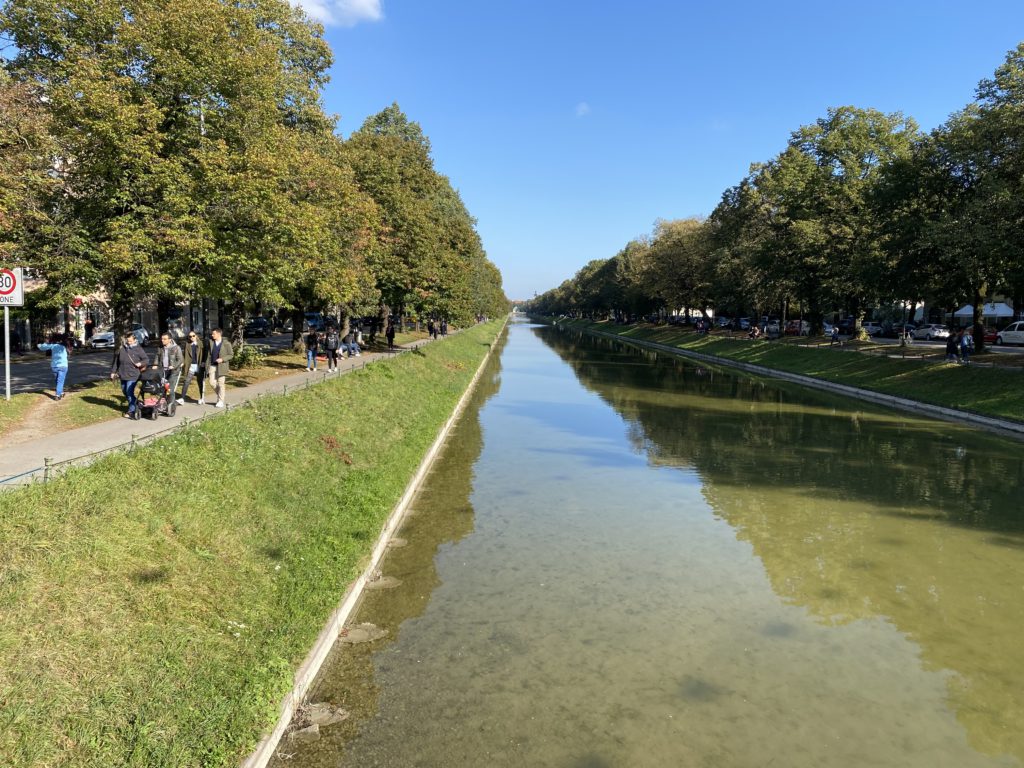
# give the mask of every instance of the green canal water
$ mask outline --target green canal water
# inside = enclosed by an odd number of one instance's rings
[[[548,327],[514,323],[400,534],[409,544],[390,551],[381,572],[402,581],[397,588],[368,593],[355,619],[387,629],[383,640],[336,648],[312,697],[350,710],[348,721],[324,728],[317,743],[281,742],[279,766],[521,766],[924,767],[1024,766],[1024,446],[998,437],[769,380],[759,380]]]

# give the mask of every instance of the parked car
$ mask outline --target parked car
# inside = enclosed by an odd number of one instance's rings
[[[871,337],[876,337],[881,335],[883,329],[881,323],[873,321],[866,321],[862,323],[862,329]]]
[[[882,335],[888,338],[900,338],[906,334],[912,334],[917,326],[913,323],[896,323],[885,327]]]
[[[742,317],[734,320],[734,329],[744,331],[748,331],[751,326],[751,321],[749,317]]]
[[[856,320],[852,317],[846,317],[848,318],[841,319],[838,324],[839,332],[842,335],[852,335],[856,325]]]
[[[252,336],[269,337],[272,331],[270,323],[268,319],[263,317],[254,317],[248,319],[243,330],[244,336]]]
[[[807,336],[810,332],[810,324],[808,321],[796,319],[798,320],[790,320],[786,325],[784,331],[785,335],[794,335]]]
[[[913,339],[924,339],[929,341],[941,339],[948,339],[950,332],[947,326],[940,324],[924,324],[913,330]]]
[[[983,327],[983,339],[986,344],[991,344],[996,343],[998,334],[998,332],[996,328],[989,326]]]
[[[823,336],[831,336],[833,331],[834,326],[830,323],[826,321],[827,322],[823,322]]]
[[[1024,344],[1024,321],[1019,321],[1010,325],[1006,328],[998,332],[995,343],[998,345],[1013,344]]]
[[[95,349],[113,348],[114,344],[114,333],[112,329],[96,329],[93,333],[88,343],[88,346]]]
[[[306,312],[304,318],[305,330],[315,330],[317,331],[324,330],[325,326],[325,320],[322,314],[318,312]]]
[[[725,329],[731,326],[732,322],[730,318],[723,316],[719,316],[716,320],[716,326],[720,329]]]

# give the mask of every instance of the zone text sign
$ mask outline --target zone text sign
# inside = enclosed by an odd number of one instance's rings
[[[9,306],[19,307],[24,305],[24,299],[23,273],[21,268],[6,268],[0,267],[0,306]]]

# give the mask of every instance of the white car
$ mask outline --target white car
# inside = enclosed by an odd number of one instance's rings
[[[937,339],[948,339],[950,335],[949,327],[939,324],[923,324],[914,330],[912,335],[914,339],[924,339],[929,341]]]
[[[882,327],[880,323],[872,321],[863,322],[861,328],[870,336],[873,337],[879,336],[882,332]]]
[[[94,349],[113,348],[115,336],[112,329],[95,330],[87,345]],[[151,338],[150,334],[146,328],[140,324],[133,324],[132,331],[141,346],[145,346]]]
[[[998,345],[1011,344],[1024,344],[1024,321],[1019,321],[998,332],[995,343]]]
[[[110,329],[95,330],[88,342],[88,346],[95,349],[109,348],[113,348],[114,344],[114,332]]]

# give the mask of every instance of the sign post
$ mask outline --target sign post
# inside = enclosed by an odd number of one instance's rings
[[[19,307],[24,305],[24,297],[23,274],[21,268],[0,268],[0,303],[4,310],[4,334],[5,390],[5,398],[8,402],[11,398],[10,371],[10,321],[9,310],[11,306]]]

